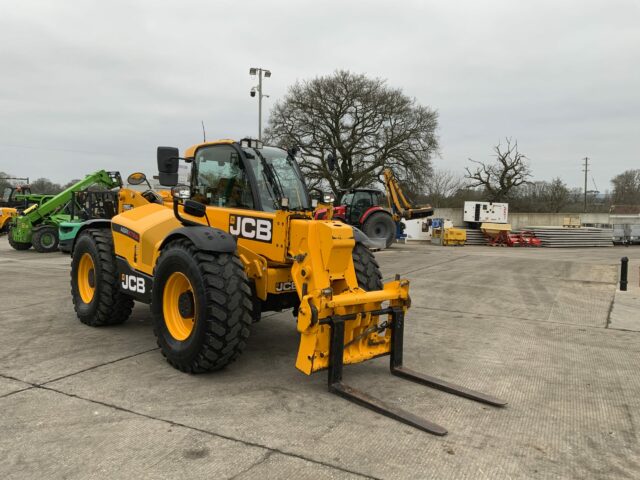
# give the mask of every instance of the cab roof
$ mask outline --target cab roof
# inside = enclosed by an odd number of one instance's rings
[[[342,192],[347,193],[352,193],[360,191],[363,192],[371,192],[384,193],[382,190],[373,188],[361,187],[351,187],[353,188],[349,188],[341,190]]]
[[[195,158],[195,152],[200,148],[206,146],[225,144],[233,144],[238,142],[232,139],[221,139],[205,142],[199,143],[191,146],[186,149],[184,155],[185,158]]]

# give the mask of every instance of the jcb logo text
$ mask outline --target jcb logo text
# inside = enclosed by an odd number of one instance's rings
[[[229,233],[235,236],[243,238],[265,242],[271,242],[272,236],[272,220],[269,219],[231,215],[229,218]]]
[[[287,282],[277,282],[276,285],[276,292],[292,291],[296,289],[295,284],[292,280]]]
[[[140,293],[145,293],[145,283],[144,278],[132,275],[122,274],[122,280],[121,285],[122,289]]]

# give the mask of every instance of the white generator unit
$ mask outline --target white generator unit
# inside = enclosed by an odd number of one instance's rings
[[[417,241],[430,242],[431,238],[431,231],[426,218],[418,218],[420,219],[400,220],[405,225],[404,232],[404,239],[405,243],[413,241]]]
[[[464,212],[463,219],[465,222],[490,223],[508,223],[508,204],[506,203],[478,202],[474,201],[464,201]]]

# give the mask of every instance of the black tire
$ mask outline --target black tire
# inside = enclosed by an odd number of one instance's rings
[[[45,226],[37,229],[33,232],[32,243],[35,250],[41,253],[48,253],[57,251],[59,242],[58,232],[57,228],[50,226]]]
[[[77,239],[71,262],[71,292],[75,311],[80,321],[87,325],[96,327],[121,324],[129,318],[134,304],[134,299],[120,291],[118,283],[118,274],[112,236],[110,229],[87,229],[81,233]],[[79,266],[85,254],[89,256],[94,265],[92,283],[95,289],[91,301],[84,301],[80,291]]]
[[[28,243],[18,242],[13,239],[12,230],[10,227],[8,234],[8,239],[10,246],[16,250],[27,250],[32,247],[31,243]]]
[[[364,222],[362,229],[369,238],[376,239],[384,239],[386,248],[389,248],[392,244],[396,236],[396,225],[391,216],[385,212],[379,211],[370,215]]]
[[[352,256],[358,283],[358,286],[366,291],[373,291],[383,289],[382,276],[379,266],[372,252],[362,244],[358,243],[357,242],[352,252]]]
[[[163,355],[171,365],[179,370],[190,373],[199,373],[221,369],[236,359],[243,351],[250,333],[253,306],[251,289],[242,263],[235,254],[206,252],[197,249],[189,240],[182,239],[172,242],[164,248],[158,260],[154,275],[153,297],[151,307],[153,315],[154,332]],[[171,318],[170,306],[165,304],[165,289],[170,278],[178,273],[186,278],[191,289],[180,294],[180,301],[187,294],[187,311],[178,313],[184,318],[194,318],[184,337],[179,340],[171,334],[165,318],[165,307],[167,318]]]

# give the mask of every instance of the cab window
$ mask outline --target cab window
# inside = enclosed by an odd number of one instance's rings
[[[372,193],[373,199],[373,204],[383,206],[385,203],[386,198],[382,192],[374,192]]]
[[[353,199],[353,193],[348,193],[344,195],[340,203],[344,205],[350,205]]]
[[[197,175],[194,195],[193,199],[205,204],[219,207],[238,208],[254,208],[253,198],[250,183],[242,164],[239,154],[231,145],[218,145],[199,149],[195,158],[195,163],[197,170]]]
[[[354,193],[349,211],[349,216],[348,220],[353,223],[358,222],[361,217],[372,205],[371,193],[368,191],[358,191]]]

